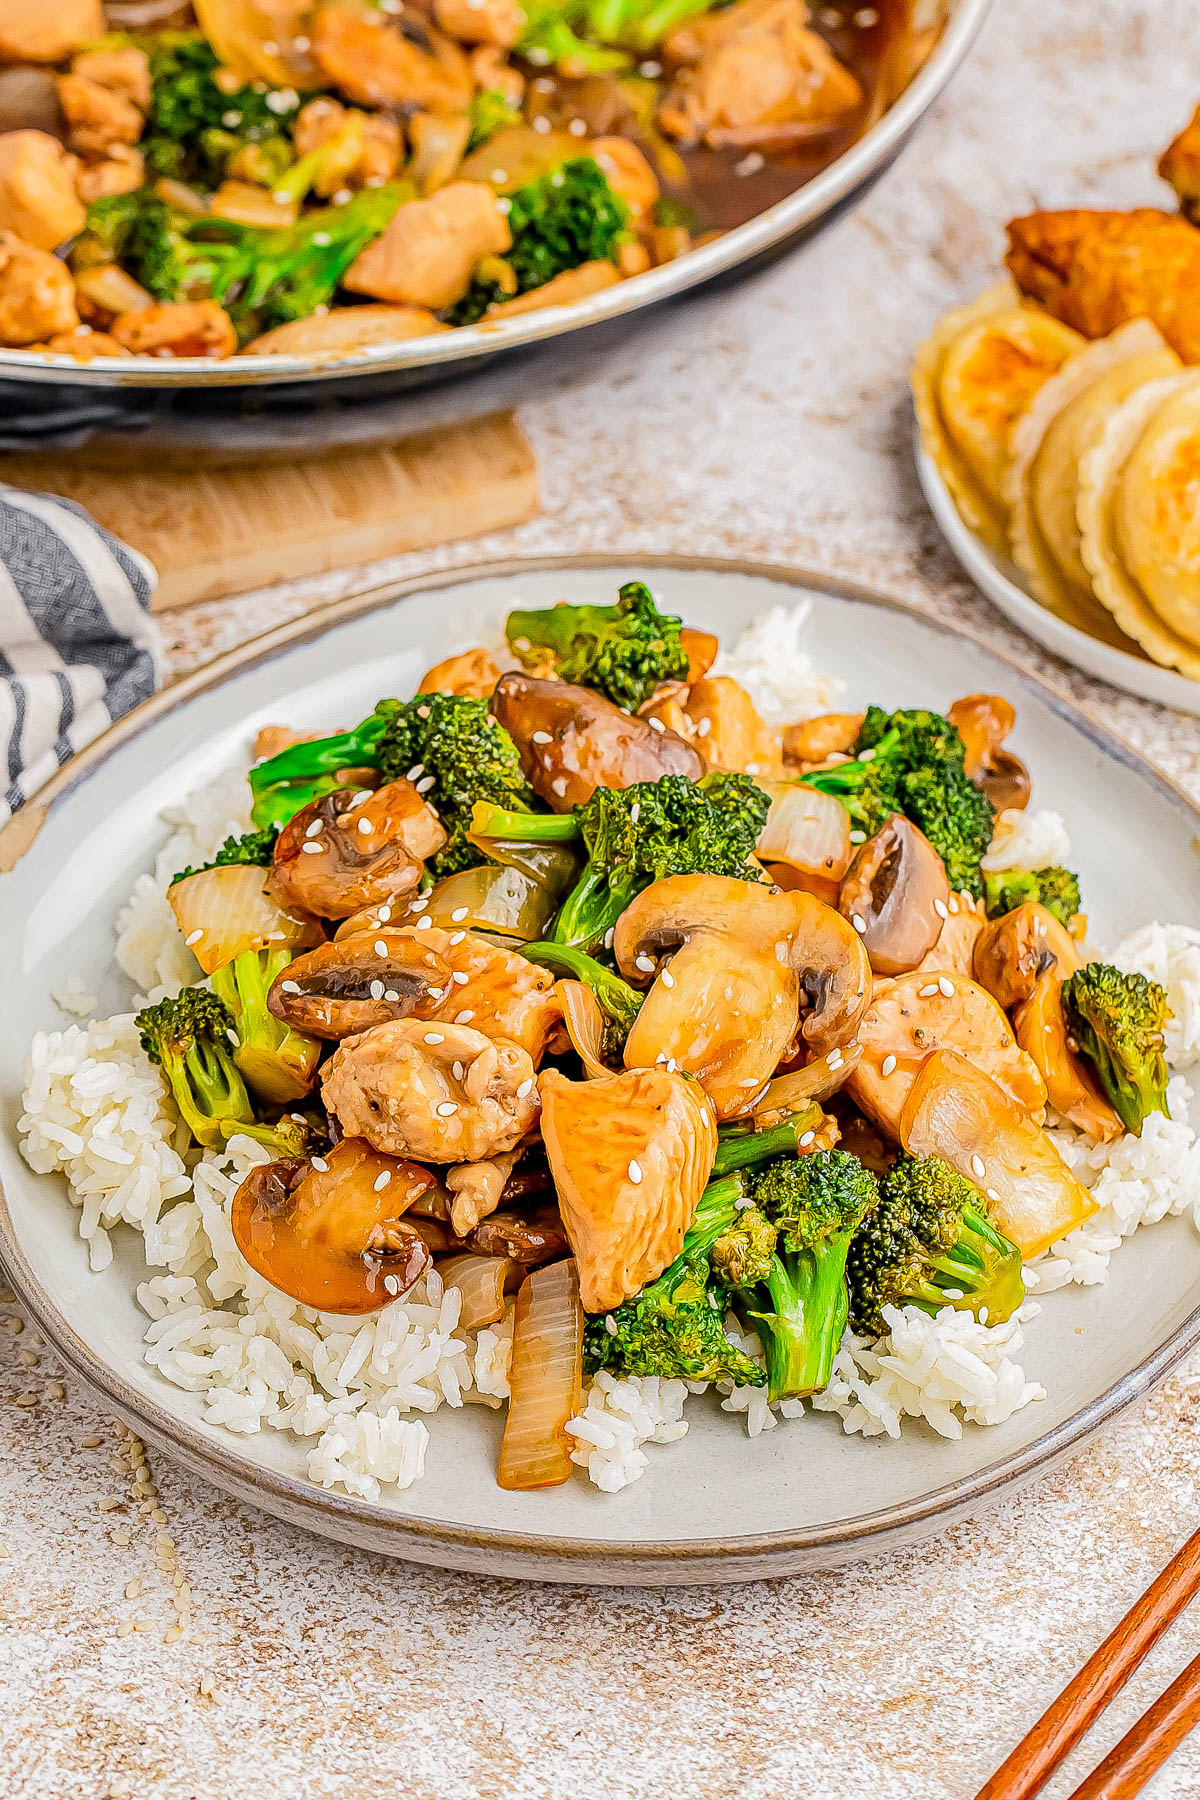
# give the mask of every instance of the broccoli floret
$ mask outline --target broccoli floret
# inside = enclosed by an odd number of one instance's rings
[[[903,1155],[882,1180],[882,1201],[865,1221],[852,1242],[847,1265],[852,1325],[860,1334],[875,1337],[887,1330],[882,1315],[884,1307],[914,1305],[932,1314],[947,1306],[967,1310],[996,1324],[1009,1318],[1024,1299],[1021,1252],[991,1223],[980,1190],[938,1158]]]
[[[291,952],[284,948],[257,952],[250,950],[240,953],[211,975],[212,991],[227,1006],[239,1042],[233,1052],[234,1062],[251,1089],[262,1099],[280,1105],[289,1105],[305,1096],[312,1088],[321,1049],[320,1042],[275,1018],[268,1008],[268,994],[273,983],[292,960]]]
[[[516,48],[533,63],[555,63],[568,77],[595,74],[627,67],[636,55],[644,55],[658,46],[681,22],[709,10],[715,0],[528,0],[524,8],[526,22]]]
[[[630,226],[630,209],[611,186],[594,158],[578,156],[517,189],[510,196],[507,218],[513,241],[504,258],[511,276],[506,286],[488,278],[474,280],[466,295],[444,315],[452,326],[475,324],[494,302],[518,296],[544,285],[552,277],[590,261],[615,260],[616,249]]]
[[[400,709],[386,729],[379,746],[379,766],[387,780],[403,777],[418,764],[423,766],[422,782],[432,776],[432,786],[424,793],[448,834],[447,844],[431,860],[432,871],[440,877],[484,862],[483,854],[468,840],[474,806],[481,801],[516,811],[538,804],[522,773],[519,754],[509,734],[491,717],[486,700],[438,692],[417,696]]]
[[[778,1238],[777,1228],[757,1206],[751,1205],[740,1209],[735,1220],[723,1230],[712,1246],[710,1260],[713,1273],[730,1289],[751,1288],[769,1278]]]
[[[1128,1131],[1140,1136],[1145,1117],[1154,1112],[1168,1113],[1166,1093],[1168,1071],[1164,1052],[1166,1019],[1170,1016],[1165,989],[1139,973],[1127,973],[1102,962],[1090,962],[1063,983],[1062,1002],[1072,1042],[1095,1070],[1105,1094]]]
[[[582,982],[593,994],[605,1018],[604,1056],[610,1062],[618,1061],[627,1037],[640,1009],[643,997],[611,969],[579,949],[550,942],[532,942],[520,947],[526,959],[550,970],[556,975]]]
[[[689,660],[680,640],[682,619],[660,612],[648,587],[634,580],[621,586],[615,607],[561,604],[546,609],[513,611],[505,627],[509,646],[527,668],[553,657],[559,679],[596,688],[631,713],[644,703],[662,682],[686,678]]]
[[[760,1165],[775,1157],[796,1157],[811,1143],[825,1116],[818,1105],[812,1103],[786,1116],[764,1129],[757,1129],[752,1125],[733,1123],[719,1127],[717,1148],[712,1171],[714,1177]]]
[[[272,1126],[257,1122],[243,1078],[235,1062],[239,1039],[232,1012],[220,997],[202,988],[192,987],[141,1011],[136,1019],[142,1046],[150,1060],[160,1068],[183,1121],[197,1143],[208,1150],[222,1147],[232,1136],[245,1135],[266,1146],[278,1159],[302,1154],[307,1138],[303,1123],[287,1118]]]
[[[171,886],[193,875],[219,867],[238,864],[265,867],[271,867],[278,829],[272,826],[265,829],[255,830],[240,836],[229,835],[210,862],[197,866],[187,866],[172,877]]]
[[[156,33],[144,40],[150,61],[151,99],[141,146],[149,173],[215,187],[226,175],[231,158],[250,144],[270,151],[283,167],[292,157],[288,132],[305,99],[290,91],[272,91],[262,83],[246,84],[229,92],[218,86],[215,77],[220,61],[206,39],[199,33]]]
[[[703,1381],[731,1381],[739,1385],[762,1386],[766,1378],[762,1367],[729,1339],[723,1326],[729,1303],[728,1287],[712,1266],[713,1248],[721,1241],[738,1228],[739,1213],[745,1201],[745,1177],[731,1176],[709,1185],[701,1199],[679,1255],[658,1278],[612,1312],[587,1320],[584,1336],[585,1366],[591,1371],[605,1368],[617,1374]]]
[[[855,747],[856,759],[802,776],[804,782],[843,801],[855,824],[872,836],[892,812],[901,812],[925,834],[943,860],[951,885],[978,900],[983,892],[980,862],[992,837],[994,809],[984,793],[965,773],[963,741],[955,728],[942,716],[926,710],[899,711],[889,715],[877,706],[868,710]]]
[[[467,109],[472,129],[467,146],[467,154],[484,145],[501,130],[518,123],[522,117],[519,111],[499,89],[476,90]]]
[[[984,873],[984,896],[988,918],[1000,917],[1027,903],[1039,903],[1066,927],[1082,909],[1078,877],[1068,869],[1057,866],[1036,871],[1012,870]]]
[[[777,1231],[777,1245],[766,1272],[755,1287],[741,1296],[741,1301],[763,1344],[771,1400],[821,1392],[828,1384],[848,1319],[847,1257],[855,1231],[879,1203],[877,1179],[851,1153],[831,1149],[806,1156],[781,1157],[768,1163],[749,1180],[754,1204]]]

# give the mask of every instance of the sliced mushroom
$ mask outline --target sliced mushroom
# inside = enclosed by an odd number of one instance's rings
[[[517,1152],[508,1152],[480,1162],[462,1164],[449,1170],[445,1178],[445,1185],[451,1197],[450,1221],[456,1234],[463,1238],[498,1207],[507,1181],[517,1159]]]
[[[773,1074],[802,1017],[801,1034],[809,1049],[818,1055],[850,1041],[870,999],[872,973],[856,932],[837,912],[810,895],[719,876],[693,875],[667,878],[642,891],[615,927],[614,952],[625,977],[639,986],[654,981],[625,1044],[625,1068],[649,1067],[661,1061],[697,1076],[722,1119],[746,1109]]]
[[[875,983],[874,995],[857,1034],[864,1054],[846,1086],[847,1095],[894,1141],[898,1139],[901,1112],[917,1074],[928,1056],[944,1047],[967,1057],[1027,1112],[1040,1118],[1046,1101],[1045,1085],[1032,1058],[1018,1046],[1003,1011],[987,992],[969,979],[916,971]]]
[[[506,1257],[527,1267],[536,1267],[568,1254],[567,1237],[556,1205],[550,1204],[538,1207],[527,1213],[506,1209],[495,1212],[480,1222],[465,1238],[465,1246],[478,1253],[498,1257]]]
[[[431,1264],[431,1255],[420,1233],[401,1216],[436,1180],[427,1170],[381,1153],[358,1138],[344,1138],[323,1158],[277,1162],[256,1167],[239,1186],[231,1212],[232,1233],[243,1256],[261,1276],[302,1305],[340,1314],[359,1314],[378,1310],[409,1290]]]
[[[705,773],[705,762],[697,752],[659,722],[632,717],[592,689],[512,671],[498,681],[490,704],[493,715],[517,745],[525,775],[537,794],[555,811],[566,812],[585,803],[600,786],[621,788],[675,773],[697,780]]]
[[[657,1066],[575,1083],[552,1069],[541,1076],[543,1135],[566,1235],[577,1260],[583,1305],[590,1314],[608,1311],[654,1280],[678,1253],[713,1164],[717,1142],[713,1111],[700,1088],[681,1074]]]
[[[388,1022],[342,1043],[322,1071],[323,1100],[348,1135],[360,1136],[386,1153],[437,1163],[474,1162],[514,1148],[537,1121],[538,1102],[534,1064],[524,1049],[465,1026],[405,1019]]]
[[[965,770],[998,809],[1022,809],[1027,806],[1032,790],[1031,780],[1025,764],[1013,753],[1002,748],[1003,743],[1015,727],[1016,713],[1010,702],[1000,696],[978,693],[966,696],[954,702],[946,715],[962,737],[966,751]]]
[[[282,828],[274,850],[275,881],[288,901],[324,918],[341,918],[413,891],[421,879],[424,861],[446,843],[445,830],[411,783],[401,779],[374,790],[342,788],[308,803]]]
[[[785,766],[803,771],[825,764],[833,755],[850,755],[861,731],[865,714],[859,713],[829,713],[786,727],[782,734],[782,749]]]
[[[415,934],[380,930],[348,938],[340,938],[292,961],[275,981],[267,998],[272,1015],[313,1036],[338,1041],[394,1019],[406,1017],[423,1006],[436,1005],[451,987],[451,966]]]
[[[734,678],[717,676],[700,679],[691,688],[684,708],[695,727],[695,740],[709,768],[742,772],[765,779],[782,775],[782,752],[779,739],[763,720],[746,690]]]
[[[975,945],[973,960],[974,977],[1007,1012],[1029,1000],[1043,971],[1057,964],[1061,980],[1076,972],[1083,962],[1075,942],[1062,924],[1047,909],[1035,902],[1028,902],[982,927]]]
[[[949,916],[950,885],[941,858],[922,832],[897,812],[856,853],[840,889],[839,909],[859,933],[875,973],[890,976],[914,969],[935,945]]]
[[[1078,1130],[1102,1143],[1113,1142],[1123,1134],[1123,1123],[1102,1094],[1085,1065],[1072,1052],[1061,998],[1064,972],[1053,962],[1039,974],[1031,995],[1016,1011],[1012,1025],[1018,1043],[1032,1057],[1045,1081],[1049,1105]]]

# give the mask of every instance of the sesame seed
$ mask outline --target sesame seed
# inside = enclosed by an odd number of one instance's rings
[[[699,721],[696,727],[696,735],[700,738],[704,738],[710,734],[712,727],[712,721],[710,717],[704,716]]]
[[[555,778],[551,784],[552,790],[556,796],[561,797],[565,796],[567,789],[567,783],[565,777],[560,776]]]
[[[425,1034],[423,1042],[427,1045],[433,1046],[442,1044],[445,1040],[444,1035],[436,1032],[430,1032]]]
[[[849,841],[853,844],[863,844],[866,840],[866,833],[859,829],[852,829],[849,834]]]
[[[392,918],[392,909],[389,904],[385,904],[377,909],[377,922],[381,924],[387,923]]]
[[[815,1130],[808,1130],[799,1137],[798,1142],[799,1147],[804,1148],[815,1141]]]
[[[389,1274],[384,1277],[383,1285],[386,1291],[390,1294],[394,1296],[398,1294],[400,1285],[396,1275]]]
[[[422,778],[416,784],[416,791],[420,794],[426,794],[435,784],[435,777],[431,775],[427,775]]]
[[[865,934],[867,927],[866,922],[860,914],[852,914],[850,922],[855,930],[860,934]]]
[[[614,1317],[610,1314],[605,1316],[604,1326],[607,1333],[614,1336],[617,1335],[618,1329]]]
[[[923,998],[932,996],[939,992],[938,983],[935,981],[921,987],[918,991],[918,996]]]
[[[459,1109],[458,1104],[450,1101],[446,1101],[438,1104],[436,1110],[438,1116],[445,1118],[449,1117],[457,1113]]]
[[[189,947],[200,941],[205,935],[203,928],[197,928],[188,935],[185,941]]]
[[[360,818],[357,822],[357,829],[360,834],[365,836],[372,835],[374,829],[370,821],[366,818]]]
[[[373,1184],[374,1191],[380,1192],[392,1181],[392,1171],[388,1170],[382,1171]]]
[[[463,906],[453,910],[450,916],[453,922],[458,923],[465,919],[469,916],[469,907]]]
[[[281,984],[281,991],[290,994],[300,994],[302,990],[299,983],[290,979],[285,979]]]
[[[425,767],[423,763],[419,762],[407,772],[406,779],[411,782],[415,781],[425,773]]]
[[[840,1048],[836,1048],[827,1054],[826,1061],[827,1068],[831,1071],[835,1071],[842,1066],[844,1058]]]
[[[530,1093],[534,1086],[534,1078],[530,1077],[525,1079],[516,1090],[516,1097],[520,1099],[524,1098]]]
[[[461,1061],[457,1060],[452,1065],[452,1074],[456,1080],[462,1080],[464,1072],[464,1066]]]
[[[615,939],[615,927],[610,927],[605,934],[603,942],[605,948],[611,950]]]
[[[635,1184],[640,1184],[643,1178],[642,1170],[639,1164],[636,1160],[631,1159],[628,1165],[628,1176],[631,1182]]]
[[[953,982],[947,976],[940,976],[938,980],[938,986],[943,997],[953,997],[955,990]]]
[[[305,830],[305,838],[310,839],[320,833],[323,827],[323,821],[319,818],[315,818],[309,822]]]
[[[859,760],[864,763],[874,760],[876,753],[875,748],[868,748],[860,753]]]
[[[939,897],[935,897],[933,901],[933,908],[938,917],[944,920],[948,917],[948,909],[945,903]]]
[[[641,971],[647,973],[652,973],[654,969],[654,964],[653,959],[643,953],[638,955],[635,959],[635,966]]]
[[[369,991],[371,999],[379,1001],[383,998],[385,989],[382,980],[376,979],[370,983]]]
[[[536,744],[542,745],[552,743],[552,734],[543,730],[538,730],[531,733],[531,741]]]
[[[418,919],[415,929],[418,931],[430,929],[432,926],[432,920],[427,916],[421,916]]]
[[[632,823],[637,823],[640,816],[640,803],[636,802],[631,806],[630,813],[630,819]]]
[[[454,984],[461,985],[467,985],[469,978],[465,972],[457,971],[452,974],[451,979]]]
[[[676,985],[674,977],[669,969],[662,969],[660,977],[661,981],[664,987],[670,989]]]
[[[449,947],[455,947],[465,940],[467,933],[460,931],[451,935],[448,940]]]
[[[422,897],[412,900],[409,904],[408,910],[411,912],[420,912],[424,910],[428,907],[429,903],[428,897]]]
[[[957,898],[952,893],[948,903],[948,909],[951,914],[957,914],[959,910],[959,906]]]
[[[468,1024],[475,1016],[473,1009],[464,1009],[455,1015],[454,1023],[459,1024]]]
[[[311,1160],[311,1164],[313,1168],[320,1172],[328,1172],[328,1163],[325,1159],[315,1156]]]
[[[883,1060],[881,1066],[881,1073],[884,1078],[890,1076],[894,1071],[897,1065],[897,1059],[894,1054],[890,1053]]]
[[[301,847],[302,852],[312,854],[321,854],[324,847],[320,842],[305,842]]]
[[[985,1172],[985,1165],[982,1158],[977,1154],[973,1154],[971,1158],[971,1167],[973,1175],[978,1179],[983,1179]]]
[[[387,989],[384,994],[384,999],[391,1003],[397,1003],[400,997],[398,991],[394,989]]]
[[[985,1195],[988,1200],[994,1203],[999,1203],[1001,1198],[999,1191],[993,1187],[989,1187],[985,1189]]]
[[[661,734],[665,732],[666,728],[664,722],[660,719],[652,717],[647,721],[651,729]]]

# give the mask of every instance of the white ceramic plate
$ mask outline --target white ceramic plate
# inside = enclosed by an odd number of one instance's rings
[[[993,556],[961,518],[943,478],[917,438],[916,455],[918,477],[931,511],[952,552],[968,576],[1010,619],[1047,648],[1083,670],[1133,694],[1194,714],[1200,714],[1200,682],[1148,659],[1108,645],[1056,616],[1031,595],[1016,564]]]
[[[1003,1425],[948,1442],[908,1423],[900,1443],[843,1437],[836,1417],[812,1415],[753,1440],[708,1398],[691,1403],[689,1436],[650,1453],[649,1472],[620,1496],[607,1497],[581,1479],[542,1495],[503,1493],[493,1481],[500,1417],[477,1407],[433,1417],[426,1478],[409,1491],[372,1504],[317,1490],[305,1480],[302,1446],[273,1432],[246,1439],[203,1423],[199,1400],[166,1384],[140,1361],[143,1320],[132,1297],[142,1266],[133,1234],[117,1232],[115,1263],[99,1277],[89,1272],[62,1182],[29,1173],[14,1147],[24,1047],[35,1028],[63,1026],[47,990],[77,972],[110,1012],[129,1000],[112,960],[113,915],[163,837],[159,809],[244,756],[257,724],[282,718],[302,728],[328,728],[363,715],[382,692],[408,692],[425,667],[495,626],[509,605],[610,599],[618,582],[647,570],[665,605],[728,639],[767,606],[813,598],[809,634],[817,665],[846,678],[845,705],[947,703],[960,692],[992,687],[1013,697],[1020,716],[1014,745],[1035,771],[1037,801],[1068,815],[1097,940],[1110,942],[1153,911],[1165,918],[1200,925],[1195,851],[1200,815],[1182,795],[1059,698],[961,633],[934,628],[898,605],[787,571],[642,558],[629,566],[591,562],[513,565],[419,582],[388,594],[354,598],[260,640],[152,701],[81,757],[51,787],[41,832],[0,885],[0,1019],[0,1252],[16,1290],[69,1362],[142,1434],[239,1497],[331,1537],[438,1565],[555,1579],[656,1584],[763,1576],[834,1563],[931,1532],[1029,1478],[1144,1393],[1200,1340],[1200,1238],[1183,1219],[1144,1230],[1119,1251],[1108,1286],[1053,1295],[1028,1330],[1025,1367],[1050,1393]]]

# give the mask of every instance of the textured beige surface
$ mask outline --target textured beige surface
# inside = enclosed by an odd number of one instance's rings
[[[814,1580],[649,1594],[542,1589],[415,1571],[315,1542],[237,1507],[156,1457],[157,1497],[140,1481],[99,1409],[73,1388],[9,1307],[0,1306],[0,1792],[9,1800],[219,1800],[246,1793],[267,1800],[492,1800],[667,1795],[696,1800],[961,1800],[985,1774],[1198,1520],[1200,1365],[1164,1386],[1142,1415],[1017,1500],[919,1551]],[[1063,674],[966,590],[937,544],[910,473],[903,377],[908,352],[938,310],[992,278],[1003,218],[1034,203],[1158,203],[1151,157],[1185,118],[1200,88],[1200,35],[1193,0],[1001,0],[971,63],[921,138],[855,217],[756,284],[664,318],[609,355],[544,378],[522,414],[543,458],[547,511],[537,523],[481,546],[395,565],[396,574],[500,552],[640,547],[792,559],[879,584],[948,615],[967,615],[1039,666]],[[1074,691],[1200,793],[1200,726],[1072,676]],[[296,609],[284,595],[261,596],[167,621],[180,669]],[[1200,1646],[1200,1615],[1179,1625],[1097,1734],[1097,1755]],[[1200,1796],[1200,1740],[1182,1750],[1151,1790],[1157,1800]],[[1048,1792],[1064,1798],[1088,1762],[1078,1757]]]

